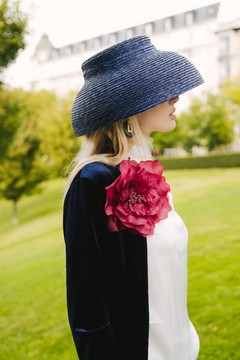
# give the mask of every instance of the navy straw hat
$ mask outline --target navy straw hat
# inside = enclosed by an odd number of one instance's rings
[[[124,119],[160,104],[182,94],[203,83],[203,79],[198,71],[192,63],[184,57],[174,52],[163,51],[156,49],[147,36],[138,36],[118,43],[102,51],[91,57],[82,64],[82,69],[85,82],[75,98],[72,109],[72,124],[75,136],[79,136],[89,134],[102,127],[121,119]]]

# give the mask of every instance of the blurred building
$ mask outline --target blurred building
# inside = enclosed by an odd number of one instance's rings
[[[178,111],[185,109],[189,102],[191,96],[200,96],[202,91],[210,90],[215,91],[224,80],[240,73],[240,0],[223,0],[213,2],[206,6],[192,9],[188,11],[124,29],[74,43],[61,47],[54,47],[47,35],[43,35],[35,50],[31,60],[32,66],[30,80],[32,90],[46,89],[55,91],[60,95],[64,95],[70,91],[78,91],[83,83],[81,68],[82,62],[92,55],[117,42],[139,35],[148,35],[156,47],[162,50],[175,51],[185,56],[196,65],[205,80],[205,84],[181,96],[181,101],[178,105]],[[231,145],[232,150],[240,150],[240,125],[236,126],[236,141]]]
[[[76,91],[80,88],[83,82],[81,67],[83,61],[95,53],[117,42],[139,35],[147,34],[158,49],[175,51],[184,55],[196,65],[205,80],[205,85],[193,90],[192,94],[197,94],[204,90],[215,90],[223,80],[240,72],[240,5],[240,0],[223,0],[201,7],[146,23],[99,36],[58,48],[54,47],[47,35],[43,35],[32,56],[31,87],[35,90],[46,89],[56,91],[59,95],[63,95],[71,90]]]

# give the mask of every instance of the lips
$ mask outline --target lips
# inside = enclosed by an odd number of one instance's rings
[[[176,110],[176,108],[172,109],[174,110],[168,115],[170,116],[174,116],[175,117],[174,113]]]

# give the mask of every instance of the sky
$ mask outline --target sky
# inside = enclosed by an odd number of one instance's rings
[[[206,4],[215,2],[212,0],[120,0],[116,1],[112,0],[39,0],[21,0],[25,10],[31,13],[31,21],[30,25],[35,36],[43,32],[49,33],[48,34],[56,46],[87,38],[119,29],[153,20],[176,13],[182,12],[193,7],[200,7]]]
[[[44,33],[48,34],[50,40],[56,48],[57,47],[72,43],[99,35],[118,30],[164,17],[170,15],[183,12],[189,9],[203,6],[211,3],[218,2],[213,0],[119,0],[117,1],[111,0],[21,0],[21,9],[29,15],[29,34],[26,39],[27,41],[27,47],[18,57],[16,63],[12,65],[6,73],[6,81],[14,86],[26,86],[26,73],[30,59],[39,40]]]

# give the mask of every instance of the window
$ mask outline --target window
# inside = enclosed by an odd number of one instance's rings
[[[230,60],[227,56],[227,58],[224,58],[220,59],[220,80],[223,81],[227,79],[230,75]]]
[[[153,31],[153,24],[151,23],[149,23],[145,25],[145,35],[150,36],[152,35]]]
[[[218,12],[219,4],[220,3],[209,6],[200,8],[195,10],[196,16],[196,22],[205,21],[212,18],[216,17]]]
[[[207,16],[207,13],[206,8],[200,8],[195,10],[196,18],[196,22],[200,22],[201,21],[206,20]]]
[[[93,47],[96,48],[100,47],[100,38],[96,37],[98,38],[94,38],[93,41]]]
[[[164,23],[163,19],[161,19],[154,22],[154,32],[156,33],[164,31]]]
[[[229,53],[230,47],[230,40],[229,36],[224,36],[220,37],[220,43],[219,45],[220,55],[225,55]]]
[[[91,50],[93,47],[93,39],[89,39],[85,41],[86,46],[85,44],[86,51],[87,50]]]
[[[151,25],[149,24],[143,24],[141,25],[137,25],[134,29],[135,34],[136,36],[141,35],[147,34],[146,33],[146,26]]]
[[[173,18],[173,27],[177,29],[178,28],[180,28],[184,26],[185,24],[185,17],[184,15],[186,14],[182,13],[184,14],[175,15]]]
[[[191,12],[187,12],[185,15],[185,22],[187,26],[189,26],[193,24],[194,22],[194,13],[193,11]]]
[[[72,47],[70,44],[68,47],[67,45],[64,49],[64,56],[70,56],[72,53],[73,48]]]
[[[166,31],[170,31],[172,28],[173,19],[170,17],[168,18],[166,18],[164,22],[164,30]]]
[[[52,49],[50,55],[50,60],[53,60],[58,58],[58,51],[54,49]]]
[[[213,17],[211,16],[215,15],[216,11],[216,7],[213,6],[209,6],[207,9],[207,15],[208,13],[209,17]]]
[[[117,40],[117,38],[115,33],[111,33],[113,34],[109,34],[109,44],[115,44]]]
[[[78,52],[84,52],[85,50],[85,45],[86,47],[85,42],[80,42],[77,44],[78,48]]]
[[[134,29],[130,28],[126,30],[126,39],[129,39],[134,36],[133,30]]]

